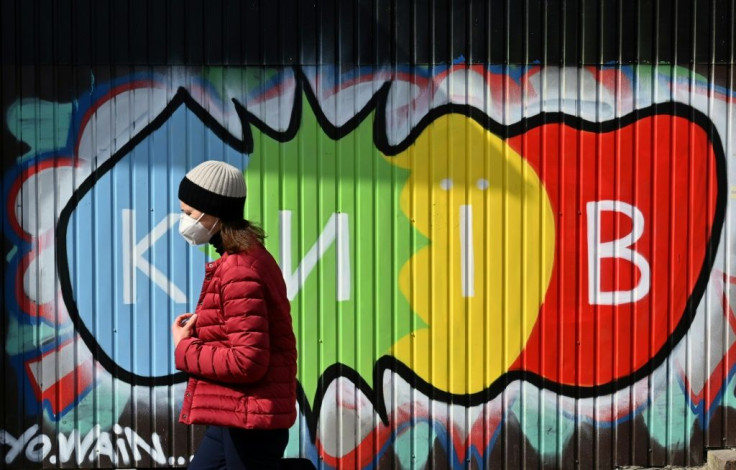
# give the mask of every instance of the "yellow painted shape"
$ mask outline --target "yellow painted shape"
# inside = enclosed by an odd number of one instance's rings
[[[417,252],[401,269],[398,285],[416,313],[428,325],[400,339],[392,348],[392,354],[415,371],[418,376],[440,390],[462,395],[483,391],[507,371],[523,349],[535,323],[550,280],[554,258],[555,237],[553,211],[545,189],[534,169],[504,141],[464,115],[449,114],[439,118],[426,128],[412,146],[398,156],[385,157],[390,163],[412,170],[401,194],[401,208],[416,229],[429,239],[429,244]]]

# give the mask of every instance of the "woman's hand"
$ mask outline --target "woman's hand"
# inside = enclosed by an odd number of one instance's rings
[[[180,341],[193,335],[193,329],[196,322],[197,316],[196,314],[188,313],[184,313],[176,318],[172,326],[172,332],[175,349]]]

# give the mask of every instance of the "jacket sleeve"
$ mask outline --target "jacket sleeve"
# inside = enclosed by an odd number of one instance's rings
[[[218,382],[241,383],[256,382],[264,376],[268,368],[270,357],[269,326],[263,285],[254,269],[241,266],[230,266],[223,276],[220,291],[225,324],[224,328],[228,338],[229,345],[211,345],[197,338],[192,337],[181,340],[175,351],[176,367],[190,374]]]

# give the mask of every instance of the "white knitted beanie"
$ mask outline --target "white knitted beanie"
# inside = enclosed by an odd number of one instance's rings
[[[210,160],[200,164],[188,172],[181,182],[179,187],[178,196],[181,201],[200,211],[220,218],[225,221],[239,220],[243,218],[244,203],[246,198],[246,187],[243,173],[235,167],[221,161]]]

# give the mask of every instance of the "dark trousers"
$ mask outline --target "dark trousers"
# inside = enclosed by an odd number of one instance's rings
[[[252,430],[215,426],[208,426],[203,439],[188,469],[193,470],[279,470],[281,460],[288,441],[289,433],[287,429],[277,430]]]

